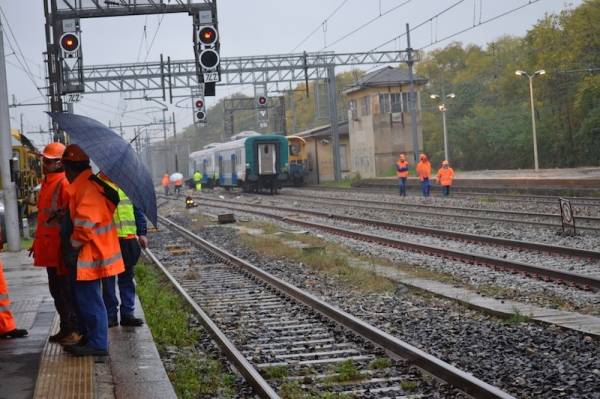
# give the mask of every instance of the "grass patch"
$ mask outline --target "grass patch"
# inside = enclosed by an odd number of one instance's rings
[[[385,357],[380,357],[371,361],[368,365],[369,369],[373,370],[389,368],[391,365],[391,361],[389,358]]]
[[[378,275],[373,271],[351,265],[352,254],[340,247],[333,244],[329,244],[316,237],[305,235],[296,235],[289,233],[284,233],[277,237],[271,236],[254,236],[242,233],[240,237],[242,244],[272,258],[281,258],[305,264],[314,270],[325,273],[342,281],[361,291],[369,293],[378,292],[393,292],[395,288],[395,283],[388,279]],[[287,245],[282,241],[287,239],[301,242],[306,244],[326,247],[323,252],[306,252],[299,248]]]
[[[418,382],[411,380],[402,380],[400,383],[400,387],[405,391],[410,392],[416,390],[418,387]]]
[[[235,397],[235,376],[223,369],[220,361],[195,350],[194,346],[201,336],[198,330],[190,327],[186,304],[154,267],[140,262],[136,268],[137,292],[144,307],[146,321],[152,332],[154,340],[161,355],[165,355],[167,347],[178,347],[182,352],[175,357],[173,370],[167,373],[179,398],[189,399],[196,398],[201,395],[207,395],[211,397]]]
[[[279,365],[275,366],[270,366],[263,369],[262,373],[265,379],[283,379],[287,377],[288,375],[288,367],[285,365]]]
[[[33,239],[21,239],[21,244],[20,244],[22,249],[28,249],[32,247],[33,243]]]
[[[506,321],[508,324],[517,325],[517,324],[526,323],[530,321],[530,317],[527,316],[522,314],[518,308],[514,307],[513,308],[513,313],[510,318],[509,317]]]
[[[344,382],[359,381],[365,378],[365,377],[360,371],[355,364],[352,359],[348,359],[338,364],[330,370],[333,374],[325,379],[324,382],[328,384],[334,384]]]

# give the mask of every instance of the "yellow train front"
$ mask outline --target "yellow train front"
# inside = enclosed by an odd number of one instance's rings
[[[308,164],[308,153],[306,147],[306,142],[303,138],[296,136],[288,136],[289,154],[289,184],[295,186],[300,186],[305,184],[306,177],[309,171]]]

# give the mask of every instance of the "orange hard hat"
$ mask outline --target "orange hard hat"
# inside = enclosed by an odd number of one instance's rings
[[[62,157],[63,161],[81,162],[85,161],[89,161],[89,157],[85,153],[78,145],[72,144],[67,146]]]
[[[52,142],[45,147],[42,153],[42,156],[49,159],[61,159],[65,150],[65,146],[62,143],[58,142]]]

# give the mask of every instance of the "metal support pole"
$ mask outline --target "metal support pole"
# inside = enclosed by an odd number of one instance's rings
[[[9,106],[4,48],[3,28],[0,20],[0,174],[2,183],[4,202],[5,221],[6,231],[2,233],[7,238],[8,250],[12,252],[16,252],[20,250],[20,241],[16,185],[11,179],[10,166],[10,160],[12,156],[12,149],[11,140]]]
[[[536,133],[535,110],[534,106],[533,85],[533,79],[535,75],[528,76],[529,80],[530,99],[531,105],[532,127],[533,137],[534,159],[534,166],[536,173],[539,169],[538,156],[537,140]]]
[[[442,112],[443,126],[444,149],[445,160],[450,161],[449,157],[448,146],[447,130],[446,117],[446,109],[445,105],[441,105],[443,106]]]
[[[175,156],[174,154],[175,170],[177,171],[179,170],[178,159],[178,145],[176,133],[176,129],[175,112],[172,112],[172,122],[173,128],[174,142],[175,140],[174,146]]]
[[[334,166],[334,178],[336,182],[341,181],[340,149],[339,146],[339,135],[337,111],[337,96],[336,89],[335,66],[331,65],[327,67],[328,81],[329,105],[332,140],[333,141],[332,146]]]
[[[166,120],[166,109],[163,108],[162,112],[163,118],[163,129],[164,149],[164,167],[166,171],[168,168],[168,160],[167,141]]]
[[[408,68],[410,86],[409,99],[409,105],[411,117],[411,127],[413,146],[413,160],[415,165],[417,164],[420,150],[418,141],[417,118],[417,105],[413,69],[414,62],[413,57],[413,49],[411,48],[409,23],[406,24],[407,46],[407,50],[406,48],[408,58],[407,62]]]

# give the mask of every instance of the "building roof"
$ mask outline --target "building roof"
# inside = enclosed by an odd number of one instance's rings
[[[354,86],[348,88],[347,92],[358,90],[358,89],[368,87],[377,87],[396,86],[410,83],[409,75],[407,71],[389,66],[383,68],[367,74],[358,79]],[[418,75],[414,75],[414,80],[415,84],[420,85],[427,83],[427,79]]]
[[[320,126],[293,134],[295,136],[304,138],[315,137],[330,136],[331,134],[330,124]],[[338,131],[341,137],[348,134],[348,121],[339,121],[338,124]]]

